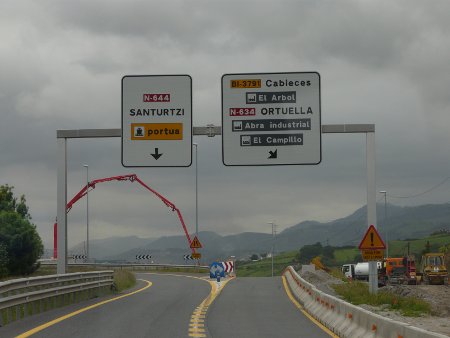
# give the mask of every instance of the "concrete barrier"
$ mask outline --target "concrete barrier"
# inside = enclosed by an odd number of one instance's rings
[[[361,308],[318,290],[315,286],[300,277],[292,267],[288,267],[284,272],[285,277],[293,295],[311,316],[342,338],[415,338],[426,338],[431,337],[448,338],[448,336],[424,330],[405,323],[400,322],[384,317]]]

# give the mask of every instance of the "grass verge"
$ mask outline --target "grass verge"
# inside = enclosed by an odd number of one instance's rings
[[[255,262],[253,261],[244,262],[239,260],[236,264],[236,272],[237,276],[242,277],[270,277],[272,274],[272,258],[266,258]],[[278,254],[274,258],[274,276],[280,276],[281,274],[287,266],[294,264],[295,252],[287,252]]]
[[[340,295],[347,301],[355,305],[368,304],[366,305],[377,306],[387,305],[388,309],[399,311],[403,316],[416,317],[430,314],[432,306],[423,300],[413,297],[405,297],[394,294],[393,293],[381,290],[376,294],[370,294],[367,283],[357,282],[352,282],[350,283],[332,285],[336,292]]]
[[[136,284],[136,280],[135,276],[131,271],[125,270],[115,270],[114,273],[114,282],[117,289],[117,292],[120,292],[124,290],[132,287]]]

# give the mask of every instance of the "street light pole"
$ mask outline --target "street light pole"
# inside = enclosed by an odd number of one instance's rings
[[[89,262],[89,201],[88,197],[89,183],[89,179],[88,168],[89,166],[85,164],[85,165],[82,166],[86,168],[86,202],[87,200],[86,207],[86,223],[87,227],[86,234],[86,258]]]
[[[274,240],[274,226],[275,226],[274,222],[269,222],[267,223],[272,225],[272,241],[271,264],[271,275],[273,278],[274,274]]]
[[[382,194],[384,194],[384,221],[386,240],[386,257],[389,257],[388,244],[387,227],[387,191],[378,191]]]
[[[196,236],[198,239],[198,145],[197,143],[193,143],[193,146],[195,146],[195,192],[196,190],[195,197],[196,195],[195,202],[195,216],[196,222],[195,220],[196,230]]]

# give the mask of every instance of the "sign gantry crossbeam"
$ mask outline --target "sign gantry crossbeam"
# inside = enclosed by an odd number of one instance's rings
[[[62,274],[67,272],[67,216],[66,212],[67,198],[67,139],[74,138],[97,138],[122,137],[122,129],[89,129],[67,130],[57,130],[57,159],[58,163],[57,174],[57,208],[58,230],[58,250],[57,273]],[[376,200],[375,177],[375,124],[334,124],[332,125],[321,125],[321,132],[334,134],[345,133],[366,133],[366,154],[367,176],[367,225],[376,224]],[[213,137],[222,134],[222,127],[211,125],[196,127],[192,127],[193,135]],[[370,262],[369,267],[370,278],[369,289],[371,293],[377,293],[377,274],[375,262]]]
[[[121,137],[121,128],[115,129],[87,129],[65,130],[57,130],[57,138],[98,138]],[[326,125],[326,124],[322,126],[322,133],[375,133],[375,124],[334,124]],[[221,135],[221,126],[212,125],[193,127],[193,135],[200,136],[202,135],[212,137]]]

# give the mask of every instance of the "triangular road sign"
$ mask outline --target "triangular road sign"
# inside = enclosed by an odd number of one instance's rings
[[[359,245],[359,249],[361,250],[380,249],[385,249],[386,247],[385,243],[384,243],[379,234],[374,226],[375,225],[370,225],[363,238]]]
[[[195,236],[190,245],[190,248],[196,248],[194,249],[202,248],[202,245],[198,239],[197,236]]]

